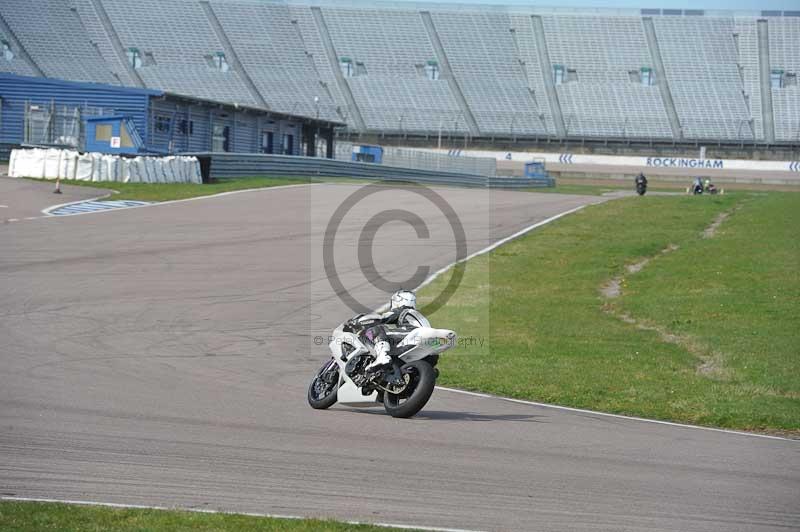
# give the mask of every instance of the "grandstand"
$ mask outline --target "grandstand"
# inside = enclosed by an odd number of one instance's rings
[[[644,142],[669,145],[695,143],[780,146],[800,144],[800,12],[738,12],[658,9],[622,10],[463,6],[320,0],[3,0],[0,4],[1,72],[156,89],[180,95],[347,123],[344,134],[434,138],[439,136],[518,140]]]

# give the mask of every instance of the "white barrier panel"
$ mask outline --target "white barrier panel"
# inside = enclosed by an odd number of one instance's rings
[[[180,156],[158,157],[136,157],[131,159],[97,153],[87,153],[83,154],[70,150],[32,148],[12,150],[9,162],[9,176],[14,177],[26,177],[52,179],[73,179],[96,182],[174,183],[193,183],[200,184],[202,180],[199,162],[196,157]]]
[[[663,156],[620,156],[566,153],[490,151],[478,150],[457,150],[456,156],[461,155],[475,157],[491,157],[499,160],[526,162],[536,159],[542,159],[548,164],[571,165],[626,166],[641,168],[669,168],[733,170],[800,172],[800,161],[771,161]],[[449,153],[453,151],[431,149],[427,151],[443,153]]]
[[[44,177],[46,150],[40,149],[33,149],[29,150],[13,150],[10,158],[9,175],[13,177],[22,176],[38,178]]]
[[[58,177],[60,167],[62,150],[56,149],[49,149],[45,151],[44,158],[44,176],[51,176]]]
[[[94,157],[90,154],[79,154],[76,163],[76,180],[91,181],[93,176],[94,168]]]
[[[62,179],[75,179],[76,173],[76,168],[78,153],[70,150],[64,150],[61,154],[60,164],[58,171],[58,177]]]

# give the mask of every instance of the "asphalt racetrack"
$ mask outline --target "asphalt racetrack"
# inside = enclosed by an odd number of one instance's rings
[[[311,410],[305,400],[308,381],[327,356],[327,348],[315,341],[353,313],[331,289],[322,260],[323,233],[335,209],[359,186],[326,184],[265,190],[127,210],[0,224],[0,496],[43,498],[215,509],[481,530],[592,530],[759,531],[800,529],[800,443],[541,407],[438,390],[421,414],[412,420],[391,419],[382,408]],[[378,228],[372,247],[375,269],[388,279],[407,279],[421,263],[436,269],[454,261],[452,222],[410,187],[393,193],[380,192],[364,199],[341,221],[334,249],[336,269],[346,290],[365,305],[379,306],[386,297],[363,277],[357,243],[365,222],[382,209],[412,211],[425,221],[430,233],[422,239],[408,223],[395,221]],[[600,198],[437,188],[464,226],[468,251],[476,251],[535,222]],[[15,203],[13,193],[0,203]]]

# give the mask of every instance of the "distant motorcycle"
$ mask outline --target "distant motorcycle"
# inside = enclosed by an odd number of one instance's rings
[[[385,410],[393,417],[404,418],[412,417],[424,407],[433,392],[438,372],[435,367],[441,353],[455,346],[456,334],[450,330],[432,328],[424,316],[418,315],[419,326],[410,330],[396,330],[388,332],[394,346],[390,351],[391,364],[373,371],[367,370],[367,366],[375,359],[375,353],[361,335],[362,329],[352,320],[342,324],[333,331],[330,345],[331,359],[323,365],[309,385],[307,397],[309,404],[313,409],[327,409],[337,402],[353,406],[372,406],[382,402]]]
[[[639,196],[645,195],[647,188],[647,181],[645,177],[641,175],[636,178],[636,191]]]
[[[709,194],[714,195],[719,193],[719,190],[717,188],[714,184],[709,182],[710,183],[706,183],[704,190],[705,193]]]

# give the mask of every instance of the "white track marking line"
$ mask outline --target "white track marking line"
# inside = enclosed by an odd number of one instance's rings
[[[66,500],[50,498],[40,498],[5,496],[0,496],[0,500],[23,502],[35,502],[68,504],[86,506],[95,506],[124,509],[140,509],[155,510],[178,511],[207,514],[220,514],[241,515],[255,517],[296,520],[311,519],[317,519],[320,517],[306,517],[295,515],[290,515],[229,511],[223,511],[211,509],[199,508],[168,507],[164,506],[114,503],[79,500]],[[374,523],[346,520],[341,522],[353,525],[369,525],[389,528],[412,529],[434,532],[481,532],[476,530],[456,528],[434,527],[404,524],[382,523]]]
[[[326,184],[327,183],[304,183],[300,184],[294,184],[236,190],[207,195],[181,199],[155,202],[139,205],[118,207],[113,209],[107,209],[103,211],[79,212],[60,215],[51,215],[50,212],[59,208],[86,202],[90,202],[112,197],[116,192],[101,196],[61,204],[48,207],[41,211],[45,216],[36,217],[37,219],[58,218],[65,216],[75,216],[87,214],[96,214],[104,212],[119,211],[128,209],[152,207],[200,200],[225,196],[242,193],[264,191],[297,187],[302,187]]]
[[[445,391],[484,398],[510,402],[526,405],[600,416],[678,427],[731,434],[766,439],[787,441],[796,443],[800,443],[796,440],[790,438],[718,428],[695,425],[623,415],[565,406],[537,402],[487,394],[473,392],[440,386],[435,388]]]
[[[9,206],[5,205],[0,204],[0,208],[9,208],[7,207]]]
[[[469,255],[463,259],[454,262],[438,270],[432,274],[419,285],[415,290],[418,290],[429,284],[439,276],[458,264],[465,262],[473,258],[487,253],[510,241],[520,237],[533,230],[565,216],[583,209],[587,205],[582,205],[550,217],[526,227],[519,231]]]

